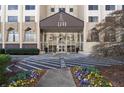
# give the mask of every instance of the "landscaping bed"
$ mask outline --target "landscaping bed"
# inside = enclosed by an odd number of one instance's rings
[[[107,79],[111,81],[114,87],[124,87],[124,65],[113,65],[115,66],[105,67],[99,67],[101,66],[97,67],[100,71],[102,75],[106,77]]]
[[[112,87],[113,86],[111,82],[106,78],[103,76],[102,75],[99,70],[94,67],[88,66],[89,67],[85,66],[75,66],[77,67],[72,67],[71,70],[73,77],[75,82],[78,87]]]
[[[8,72],[4,73],[4,77],[6,78],[6,82],[2,83],[0,86],[5,87],[35,87],[39,80],[45,73],[47,71],[43,70],[34,70],[30,71],[26,71],[14,72]]]
[[[3,87],[32,87],[36,86],[36,85],[41,77],[45,74],[46,71],[44,70],[37,70],[27,71],[17,70],[10,72],[6,70],[8,69],[6,69],[8,65],[16,63],[17,62],[10,62],[12,61],[10,56],[5,54],[0,54],[0,86]]]
[[[8,81],[9,82],[7,86],[10,87],[35,87],[37,84],[40,78],[44,75],[46,71],[44,70],[34,70],[32,71],[25,71],[16,73],[15,75],[10,77]]]

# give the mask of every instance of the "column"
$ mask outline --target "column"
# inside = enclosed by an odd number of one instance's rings
[[[40,23],[39,25],[40,19],[40,5],[36,5],[37,9],[35,16],[36,14],[36,22],[37,26],[36,24],[37,28],[36,26],[37,30],[37,48],[40,49],[41,49],[40,43],[41,45],[40,38]]]
[[[3,14],[1,19],[3,19],[2,30],[2,48],[5,48],[5,34],[6,26],[5,28],[6,24],[6,5],[3,5],[2,12]]]
[[[42,50],[44,50],[44,43],[45,45],[44,39],[44,35],[45,33],[43,31],[42,36],[42,42],[39,43],[42,44]]]
[[[23,33],[23,5],[20,5],[19,8],[19,14],[20,12],[19,19],[20,19],[19,22],[20,25],[19,28],[20,26],[19,31],[19,36],[20,44],[20,48],[22,48],[22,43],[24,38]]]
[[[81,40],[82,36],[82,34],[81,36],[82,32],[80,32],[79,36],[80,48],[80,52],[82,49],[82,38]]]
[[[66,53],[67,51],[67,37],[68,33],[65,34],[66,38],[66,47],[65,45],[66,49]]]

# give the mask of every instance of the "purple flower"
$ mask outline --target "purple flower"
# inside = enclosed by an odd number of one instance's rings
[[[78,72],[76,73],[75,74],[76,77],[80,76],[81,72]]]
[[[91,83],[86,79],[82,79],[81,81],[80,79],[80,84],[83,85],[89,85]]]

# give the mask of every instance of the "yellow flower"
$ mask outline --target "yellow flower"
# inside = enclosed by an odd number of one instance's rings
[[[109,85],[112,86],[112,85],[109,81]]]

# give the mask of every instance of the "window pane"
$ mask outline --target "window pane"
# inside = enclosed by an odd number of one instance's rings
[[[25,41],[27,42],[31,42],[36,41],[36,33],[31,30],[30,31],[26,31],[25,34]]]
[[[55,12],[55,8],[51,8],[51,12]]]
[[[10,31],[8,33],[8,42],[15,42],[19,41],[19,37],[18,33],[14,30]]]
[[[59,12],[65,12],[65,8],[59,8]]]
[[[18,17],[16,16],[8,16],[8,22],[17,22],[18,21]]]
[[[89,22],[98,22],[98,16],[89,16]]]
[[[90,10],[98,10],[98,5],[89,5],[88,8]]]
[[[124,5],[122,5],[122,10],[124,10]]]
[[[18,5],[8,5],[8,10],[18,10]]]
[[[115,5],[106,5],[106,10],[115,10]]]
[[[35,10],[35,5],[26,5],[25,8],[25,10]]]
[[[73,8],[70,8],[70,12],[73,12]]]
[[[25,16],[25,22],[35,22],[35,16]]]

